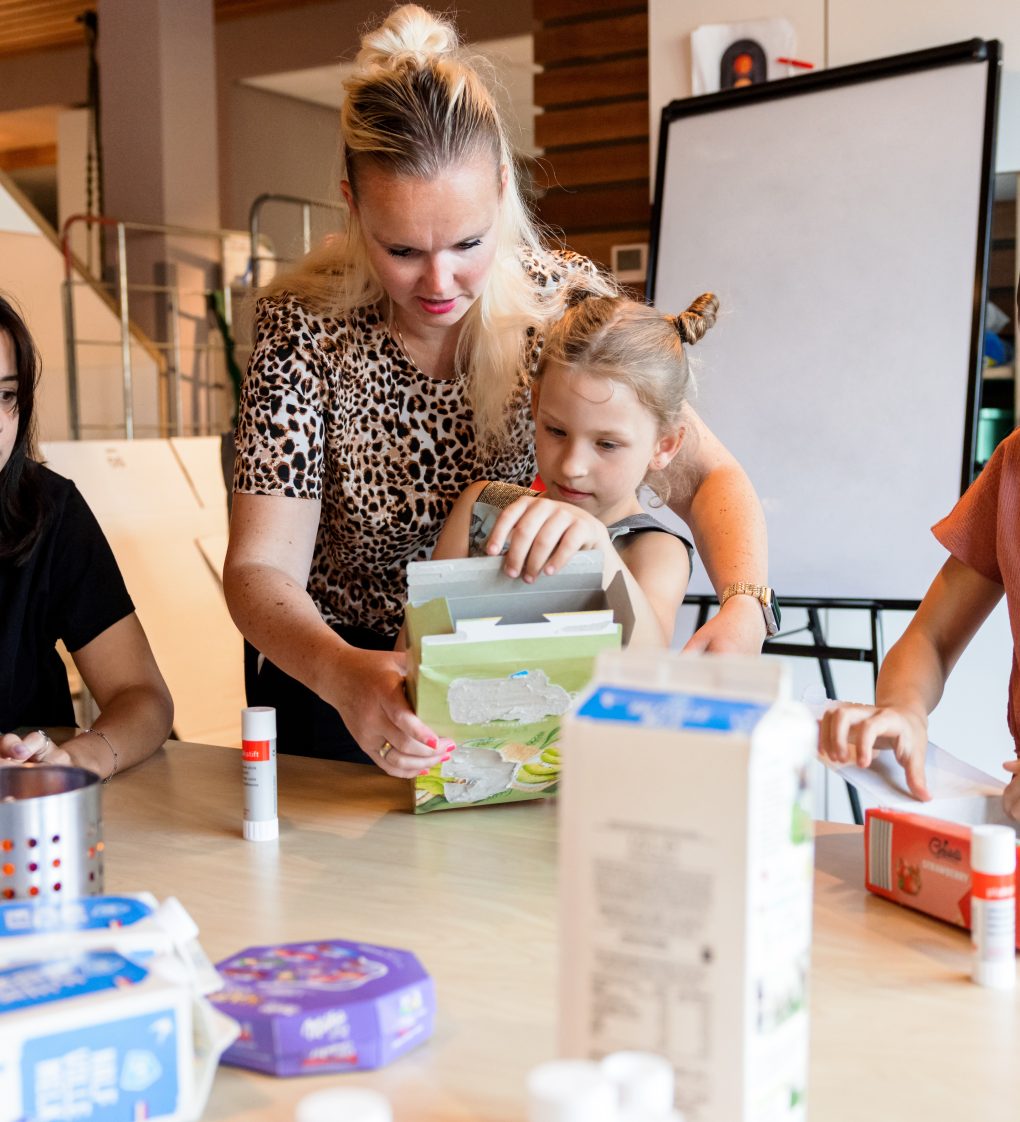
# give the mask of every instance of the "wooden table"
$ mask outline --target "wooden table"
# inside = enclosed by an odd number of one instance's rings
[[[204,1119],[286,1122],[300,1097],[325,1085],[372,1086],[389,1096],[398,1122],[524,1122],[524,1076],[532,1066],[554,1055],[556,931],[556,808],[549,802],[411,816],[405,785],[372,768],[293,757],[279,758],[280,842],[242,841],[240,763],[237,750],[175,743],[104,788],[107,891],[145,890],[178,897],[200,926],[202,943],[214,962],[250,945],[328,938],[363,940],[412,949],[435,977],[438,999],[437,1032],[430,1042],[380,1072],[282,1079],[221,1067]],[[822,824],[818,836],[811,1007],[812,1055],[809,1111],[812,1122],[943,1122],[1013,1122],[1020,1111],[1020,1065],[1017,1061],[1019,996],[979,988],[967,980],[969,945],[967,934],[872,896],[863,889],[861,829]]]

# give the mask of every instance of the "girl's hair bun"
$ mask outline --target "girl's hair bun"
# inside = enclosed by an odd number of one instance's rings
[[[415,4],[405,4],[393,10],[382,24],[365,35],[355,61],[358,69],[363,72],[377,68],[398,69],[407,66],[422,68],[434,63],[440,58],[453,55],[458,48],[459,40],[456,28],[450,20],[430,12]]]
[[[691,345],[699,341],[715,323],[719,306],[719,299],[713,293],[704,293],[693,301],[686,310],[674,317],[676,330],[684,344]]]

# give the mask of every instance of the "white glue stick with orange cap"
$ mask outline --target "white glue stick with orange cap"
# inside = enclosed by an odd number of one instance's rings
[[[242,710],[242,779],[244,794],[243,836],[247,840],[275,840],[278,836],[276,738],[276,710],[271,707],[250,707]]]
[[[1017,838],[1013,828],[1005,826],[973,826],[971,837],[971,881],[972,979],[979,984],[1001,989],[1013,988],[1016,981],[1015,947]]]

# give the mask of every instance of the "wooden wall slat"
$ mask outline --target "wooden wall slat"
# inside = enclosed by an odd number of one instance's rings
[[[543,0],[535,14],[546,23],[535,32],[535,58],[545,69],[535,78],[535,104],[545,110],[536,117],[536,141],[546,152],[533,166],[535,183],[543,193],[536,204],[541,220],[562,231],[567,245],[609,269],[612,246],[647,243],[650,220],[647,19],[647,0],[611,7],[612,0]],[[644,283],[635,282],[638,296]]]
[[[991,236],[993,240],[1015,240],[1017,232],[1016,227],[1016,201],[1011,199],[1002,199],[993,203],[991,230]]]
[[[988,283],[990,288],[1012,288],[1015,282],[1015,249],[1009,249],[993,249],[990,254]],[[1013,305],[1002,309],[1008,313]]]
[[[603,144],[591,147],[559,151],[552,156],[534,161],[533,174],[538,188],[574,187],[606,183],[620,183],[631,180],[640,180],[647,184],[649,163],[649,144],[647,140],[610,146]]]
[[[0,170],[9,171],[27,168],[57,166],[57,146],[53,144],[37,146],[7,149],[0,149]]]
[[[650,217],[650,204],[646,185],[640,184],[635,186],[609,187],[575,192],[553,191],[542,197],[538,205],[538,213],[543,222],[570,233],[574,231],[634,227],[648,224]]]
[[[546,149],[604,141],[646,137],[648,133],[648,100],[636,100],[589,107],[547,112],[536,117],[535,126],[536,143]]]
[[[646,11],[646,5],[629,0],[536,0],[536,17],[546,22],[562,19],[614,12],[629,11]]]
[[[645,12],[614,18],[592,20],[588,22],[544,28],[535,32],[534,57],[536,62],[544,65],[625,54],[631,52],[647,50],[648,32],[648,18]]]
[[[547,108],[559,105],[631,95],[647,96],[648,87],[648,58],[646,53],[631,57],[574,66],[557,67],[537,74],[534,80],[534,103]]]
[[[637,227],[612,231],[602,231],[571,234],[568,240],[570,248],[606,268],[611,268],[611,250],[613,245],[626,245],[647,242],[648,236],[648,227]]]

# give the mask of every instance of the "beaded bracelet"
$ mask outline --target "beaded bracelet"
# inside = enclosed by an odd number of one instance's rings
[[[84,730],[84,734],[93,734],[99,736],[107,745],[113,756],[114,765],[112,771],[101,781],[107,784],[117,771],[119,762],[117,753],[105,733],[95,728],[89,728]]]

